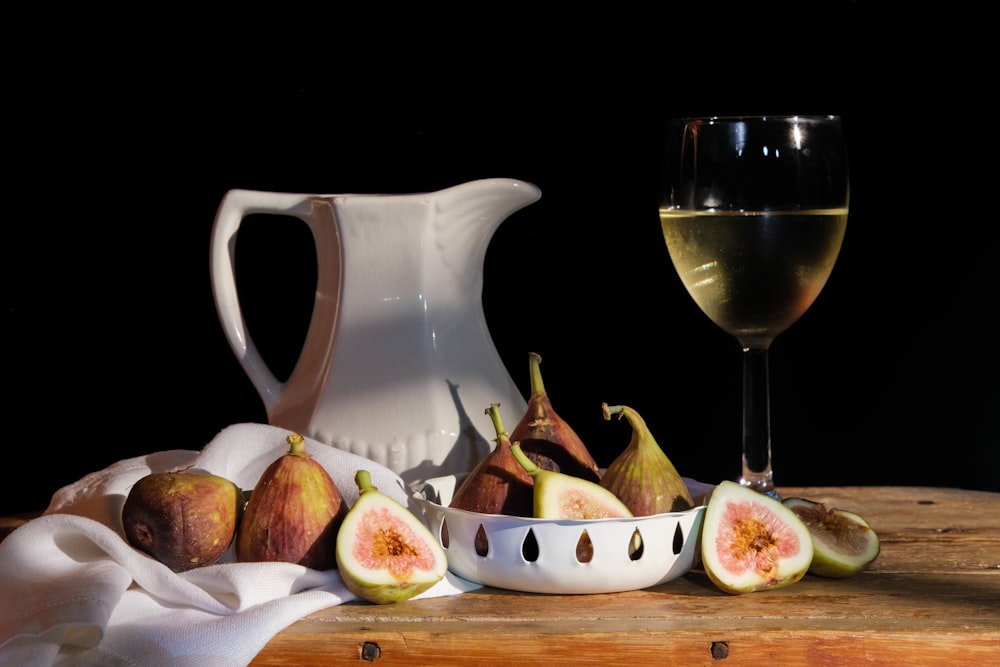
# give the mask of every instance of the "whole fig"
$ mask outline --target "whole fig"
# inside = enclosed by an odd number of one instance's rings
[[[596,482],[601,478],[600,469],[580,437],[554,409],[545,387],[540,369],[542,357],[533,351],[529,356],[530,385],[531,389],[526,411],[509,435],[510,441],[520,443],[523,452],[540,468],[555,471]]]
[[[326,469],[305,452],[305,441],[299,433],[292,433],[287,438],[290,450],[269,465],[252,491],[241,522],[236,542],[237,560],[245,562],[276,561],[300,564],[314,569],[325,570],[336,568],[335,550],[337,533],[346,513],[346,503]]]
[[[457,488],[450,502],[450,507],[478,513],[532,516],[532,479],[511,453],[511,443],[508,433],[504,430],[499,412],[499,404],[492,404],[486,413],[491,416],[496,432],[495,446],[487,456],[483,458]]]
[[[234,538],[242,506],[242,492],[235,483],[223,477],[201,471],[182,470],[171,472],[153,472],[139,479],[130,490],[123,506],[121,518],[125,537],[132,546],[154,557],[176,573],[216,563],[227,551]]]
[[[487,456],[483,458],[457,488],[448,507],[484,514],[501,514],[527,517],[532,515],[533,491],[532,479],[511,453],[511,441],[503,426],[499,411],[500,404],[493,403],[486,412],[491,417],[496,433],[495,446]],[[481,526],[475,537],[475,547],[478,554],[484,557],[488,554],[490,540]],[[450,538],[446,521],[442,526],[442,541],[447,547]]]
[[[608,406],[605,402],[602,406],[604,418],[609,421],[613,415],[626,418],[633,430],[629,444],[607,468],[599,484],[611,491],[625,503],[636,516],[648,516],[661,513],[689,510],[694,506],[692,497],[683,479],[655,439],[639,413],[628,406]]]

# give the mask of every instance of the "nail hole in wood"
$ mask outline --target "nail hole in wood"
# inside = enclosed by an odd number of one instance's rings
[[[365,661],[371,662],[379,658],[381,653],[379,645],[374,642],[364,642],[361,647],[361,659]]]
[[[710,651],[713,660],[720,660],[728,658],[728,642],[718,641],[716,642],[712,642]]]

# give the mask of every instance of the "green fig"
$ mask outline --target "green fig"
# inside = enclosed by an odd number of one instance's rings
[[[336,567],[335,544],[337,534],[347,510],[343,497],[325,468],[307,454],[303,437],[297,433],[291,433],[287,438],[289,450],[269,465],[252,491],[241,522],[236,542],[237,560],[245,562],[289,562],[320,570],[327,570]]]
[[[556,471],[596,482],[601,478],[599,467],[578,434],[555,412],[545,388],[540,369],[541,356],[533,352],[529,356],[531,390],[526,411],[510,435],[511,442],[519,442],[524,452],[535,464],[544,469]]]
[[[242,507],[242,492],[236,484],[226,478],[202,471],[182,470],[173,472],[155,472],[142,477],[130,489],[123,506],[121,517],[124,534],[130,545],[156,558],[176,573],[216,563],[227,551],[234,538]]]
[[[880,542],[878,536],[865,519],[852,512],[835,508],[828,508],[825,504],[802,498],[786,498],[782,502],[804,522],[813,537],[814,553],[808,573],[827,578],[844,578],[852,576],[866,568],[880,554]]]
[[[336,558],[340,574],[346,587],[361,599],[378,604],[401,602],[424,592],[443,579],[447,570],[447,559],[444,550],[424,524],[413,514],[394,499],[382,493],[372,483],[370,472],[359,469],[354,476],[360,492],[359,498],[347,513],[336,540]]]
[[[600,482],[602,486],[616,495],[637,516],[647,516],[661,513],[689,510],[695,505],[686,485],[670,460],[656,441],[640,414],[628,406],[609,406],[604,402],[602,406],[604,418],[609,421],[613,415],[624,416],[628,421],[632,430],[631,441],[622,452],[607,468]]]
[[[628,507],[611,492],[597,483],[561,472],[543,469],[531,460],[516,441],[511,448],[512,454],[533,479],[533,513],[535,518],[594,519],[634,516]]]
[[[724,480],[714,490],[705,510],[701,539],[702,563],[709,578],[720,590],[733,595],[784,587],[799,581],[807,572],[814,555],[813,541],[809,530],[801,519],[780,501],[734,482]]]

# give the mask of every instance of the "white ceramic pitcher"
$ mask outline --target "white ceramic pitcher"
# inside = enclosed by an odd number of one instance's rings
[[[325,195],[232,190],[221,200],[211,238],[211,281],[218,314],[229,343],[263,401],[269,422],[374,460],[400,474],[406,483],[469,470],[492,449],[496,432],[486,408],[498,401],[507,420],[518,420],[527,406],[498,354],[488,330],[482,306],[483,271],[487,248],[495,231],[508,216],[541,197],[536,185],[512,179],[483,179],[431,193],[396,195],[343,194]],[[256,348],[240,309],[234,270],[236,238],[244,217],[259,213],[298,217],[312,232],[318,260],[316,293],[312,317],[298,361],[286,382],[279,381]]]

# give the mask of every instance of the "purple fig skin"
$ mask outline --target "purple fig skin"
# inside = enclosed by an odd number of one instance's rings
[[[455,491],[449,507],[478,513],[530,517],[533,510],[533,480],[515,458],[511,451],[511,441],[503,426],[499,411],[499,404],[493,404],[485,411],[491,418],[497,434],[496,443],[493,450],[481,460]],[[482,528],[475,535],[475,546],[478,554],[485,556],[488,552],[488,538]],[[447,523],[442,525],[441,535],[443,543],[447,546],[449,539]]]
[[[605,402],[602,406],[604,418],[609,421],[613,415],[626,418],[632,429],[630,444],[607,468],[599,484],[611,491],[628,506],[635,516],[649,516],[662,513],[684,511],[692,508],[694,504],[688,488],[672,463],[657,442],[639,413],[628,406],[608,406]]]
[[[596,482],[601,478],[599,467],[581,438],[554,410],[545,388],[540,369],[541,356],[533,352],[529,356],[529,367],[531,382],[531,391],[526,412],[510,434],[510,441],[519,443],[526,455],[542,469],[555,471]]]
[[[289,562],[320,570],[327,570],[336,568],[336,537],[347,511],[343,498],[326,469],[306,453],[304,440],[299,433],[288,435],[289,451],[274,461],[264,472],[251,494],[241,522],[236,542],[236,557],[241,562]]]
[[[242,493],[238,486],[230,480],[206,472],[182,471],[151,473],[140,479],[131,488],[123,506],[121,519],[124,534],[129,544],[155,558],[175,572],[181,572],[214,564],[226,553],[235,536],[242,506]]]
[[[480,513],[530,517],[532,512],[533,484],[531,477],[517,461],[511,451],[511,440],[503,427],[499,412],[499,404],[493,404],[486,412],[492,419],[497,435],[494,448],[486,457],[482,459],[456,490],[448,507]]]

